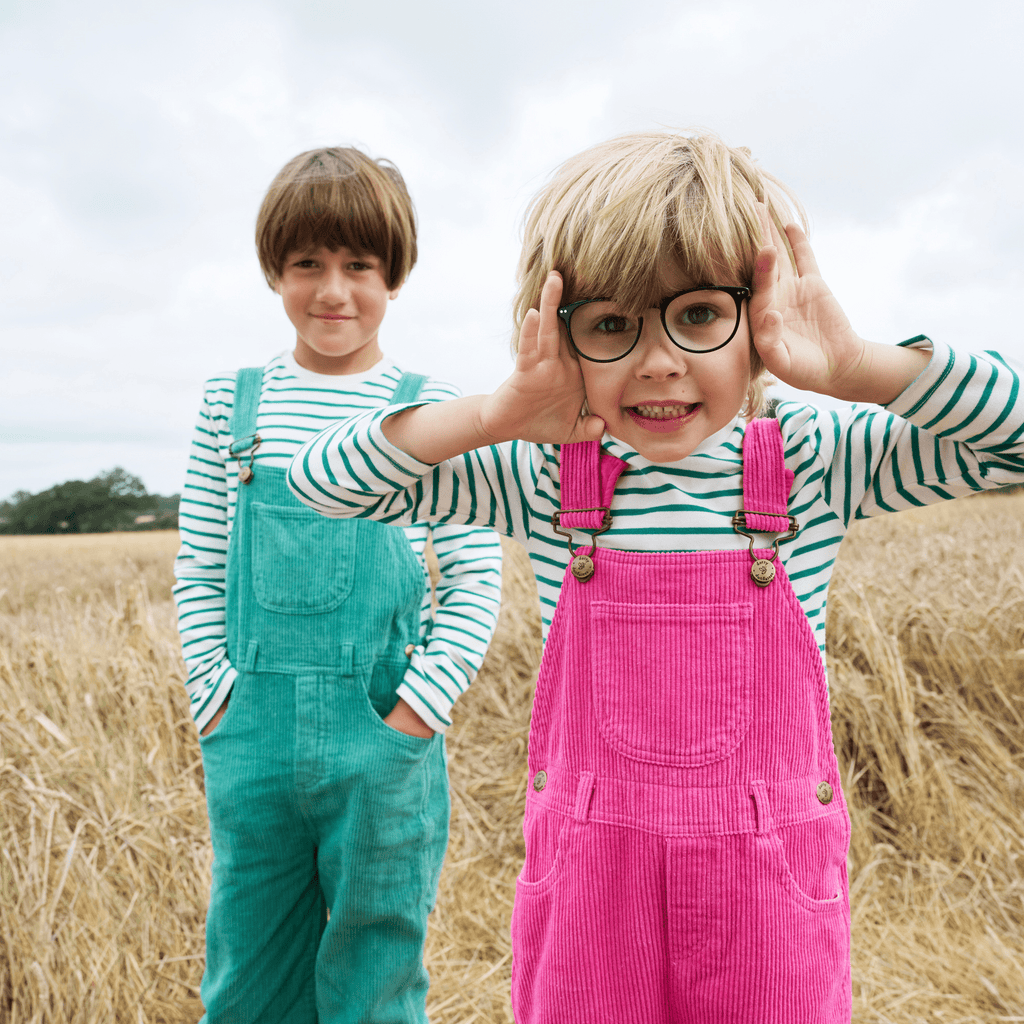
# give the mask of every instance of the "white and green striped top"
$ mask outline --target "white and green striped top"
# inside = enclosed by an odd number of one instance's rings
[[[225,627],[226,556],[236,504],[238,462],[228,454],[236,375],[232,372],[207,380],[178,513],[182,545],[175,563],[175,598],[188,677],[186,686],[197,726],[202,730],[226,698],[237,674],[227,658]],[[436,610],[431,607],[430,587],[425,585],[421,616],[421,646],[415,651],[399,693],[434,730],[443,731],[450,723],[451,706],[480,669],[496,623],[501,593],[501,546],[494,532],[455,524],[433,528],[432,542],[440,567]],[[337,420],[387,405],[403,370],[385,358],[364,374],[333,376],[317,374],[300,367],[289,352],[271,359],[264,374],[257,424],[262,443],[255,456],[255,463],[285,469],[304,442]],[[429,582],[424,550],[432,529],[425,523],[406,525],[405,532]],[[429,379],[424,384],[419,401],[442,401],[460,395],[452,385]]]
[[[826,597],[835,557],[851,520],[965,495],[983,489],[1024,482],[1024,403],[1017,374],[996,354],[956,353],[921,336],[902,344],[934,350],[926,370],[888,407],[858,406],[841,413],[787,401],[777,407],[787,465],[795,474],[788,507],[802,527],[797,537],[780,546],[780,555],[823,654]],[[365,516],[398,524],[420,517],[436,523],[471,523],[490,526],[519,540],[528,550],[537,579],[545,635],[551,620],[569,555],[565,540],[553,533],[550,518],[559,505],[558,446],[515,441],[473,451],[432,468],[390,445],[380,428],[387,413],[371,412],[330,428],[307,443],[292,464],[288,481],[299,497],[328,516]],[[606,433],[602,448],[628,462],[614,492],[611,529],[600,537],[600,547],[639,551],[722,550],[747,547],[748,541],[733,531],[730,518],[742,505],[742,445],[745,423],[739,416],[680,462],[652,463]]]

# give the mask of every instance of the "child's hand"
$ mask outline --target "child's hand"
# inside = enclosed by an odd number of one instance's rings
[[[764,244],[755,261],[754,292],[749,304],[749,319],[754,343],[770,373],[795,388],[855,400],[858,396],[850,394],[865,361],[868,344],[855,333],[841,308],[821,277],[810,245],[801,227],[792,223],[785,228],[796,260],[795,273],[782,240],[770,219],[766,207],[760,205]]]
[[[539,443],[567,443],[601,438],[605,423],[598,417],[581,413],[585,397],[584,383],[579,363],[561,330],[557,310],[562,294],[562,278],[553,270],[547,277],[542,292],[539,311],[530,309],[521,328],[515,371],[492,395],[488,396],[480,408],[480,425],[485,434],[497,441],[514,438]]]
[[[384,723],[394,729],[407,735],[428,739],[433,737],[434,731],[416,713],[409,704],[400,698],[392,710],[384,719]]]
[[[477,448],[516,439],[542,443],[564,443],[600,439],[605,425],[600,417],[582,414],[585,393],[582,372],[567,340],[562,338],[557,311],[562,292],[562,277],[553,271],[544,283],[539,310],[530,310],[522,327],[515,371],[493,394],[473,396],[401,410],[383,421],[382,428],[386,440],[420,461],[431,465]]]
[[[214,731],[227,709],[230,699],[230,692],[213,716],[203,729],[200,734],[204,738]]]

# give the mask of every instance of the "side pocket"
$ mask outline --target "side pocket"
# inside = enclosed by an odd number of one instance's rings
[[[357,522],[329,519],[303,506],[278,506],[254,501],[251,506],[253,515],[252,549],[253,585],[257,601],[266,610],[283,614],[310,615],[333,611],[348,597],[353,585],[353,560]]]
[[[524,834],[526,854],[523,866],[516,883],[517,893],[521,895],[537,894],[546,891],[556,880],[562,864],[564,849],[571,831],[571,820],[565,815],[529,804],[524,817]]]
[[[236,677],[229,692],[222,705],[224,712],[217,724],[206,736],[199,734],[199,741],[201,747],[209,743],[216,736],[223,736],[230,732],[239,707],[242,701],[242,691],[245,687],[241,684],[242,676],[240,672]]]
[[[403,679],[409,664],[409,659],[393,660],[382,658],[375,663],[367,685],[367,692],[370,703],[381,720],[393,709],[397,700],[397,689]]]
[[[781,862],[783,882],[796,902],[807,909],[819,911],[845,906],[848,886],[847,873],[847,856],[850,838],[850,822],[844,806],[840,805],[835,812],[808,820],[783,826],[775,830],[774,837]]]
[[[393,709],[397,699],[395,692],[404,675],[408,661],[397,662],[382,659],[375,664],[367,684],[369,690],[363,691],[364,705],[371,729],[378,734],[394,749],[415,760],[424,759],[435,741],[443,742],[443,738],[436,734],[429,738],[406,734],[385,723],[384,718]]]

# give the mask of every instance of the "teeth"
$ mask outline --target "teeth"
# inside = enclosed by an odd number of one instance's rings
[[[662,419],[674,418],[683,415],[693,407],[689,405],[638,405],[633,407],[640,415],[646,418]]]

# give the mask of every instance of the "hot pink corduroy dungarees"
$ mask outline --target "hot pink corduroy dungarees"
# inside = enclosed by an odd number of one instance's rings
[[[639,553],[596,548],[593,576],[582,583],[567,570],[541,664],[529,741],[530,785],[524,824],[527,851],[512,918],[512,1001],[517,1024],[833,1024],[850,1021],[849,910],[846,863],[850,827],[832,741],[826,680],[812,630],[777,557],[775,578],[764,588],[754,583],[750,551]],[[744,443],[744,510],[778,516],[746,515],[747,528],[784,534],[792,473],[786,470],[777,422],[765,419],[749,424]],[[561,447],[561,525],[595,529],[604,514],[564,511],[609,506],[623,462],[601,452],[596,442]]]

